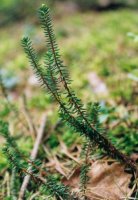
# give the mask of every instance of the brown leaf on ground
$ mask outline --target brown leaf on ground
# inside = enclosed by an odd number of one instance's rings
[[[124,166],[120,164],[116,163],[114,163],[110,165],[109,166],[107,162],[99,161],[94,161],[96,162],[92,163],[91,168],[88,175],[90,179],[88,183],[87,188],[86,194],[88,199],[93,200],[117,200],[126,199],[127,195],[131,193],[131,189],[129,187],[130,180],[132,175],[128,174],[129,173],[124,172]],[[69,185],[73,190],[74,192],[78,192],[79,190],[79,177],[80,171],[81,170],[77,169],[69,180],[68,180],[64,178],[63,182],[65,185]]]

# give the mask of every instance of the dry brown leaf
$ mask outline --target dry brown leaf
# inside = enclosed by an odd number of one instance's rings
[[[124,166],[120,164],[116,163],[114,163],[110,165],[106,162],[100,161],[95,161],[91,166],[89,173],[90,180],[87,186],[87,192],[86,192],[88,199],[93,200],[98,200],[96,199],[103,200],[101,199],[108,200],[117,200],[126,199],[127,195],[132,191],[129,187],[130,180],[132,175],[128,174],[129,173],[124,172]],[[80,169],[77,169],[70,179],[69,180],[65,179],[65,177],[63,181],[65,185],[69,185],[75,192],[79,190],[79,179]]]

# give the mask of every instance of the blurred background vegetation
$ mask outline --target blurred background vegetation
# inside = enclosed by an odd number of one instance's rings
[[[51,8],[54,20],[54,26],[61,51],[61,53],[71,75],[73,82],[73,86],[78,95],[82,98],[85,104],[94,101],[99,101],[102,107],[102,111],[101,122],[105,123],[105,128],[110,130],[109,133],[110,138],[113,140],[118,147],[128,154],[134,153],[138,151],[136,143],[138,118],[138,55],[138,0],[51,0],[47,1],[37,0],[1,0],[0,5],[0,74],[2,75],[5,86],[8,92],[9,98],[21,112],[21,105],[20,98],[25,94],[27,97],[27,106],[31,113],[35,124],[38,124],[41,113],[45,110],[49,111],[53,113],[50,120],[49,128],[59,120],[55,111],[54,103],[50,101],[49,96],[38,85],[20,44],[20,40],[23,35],[29,35],[33,40],[33,42],[41,58],[44,53],[46,48],[44,44],[45,40],[37,18],[36,9],[43,3],[48,3]],[[21,144],[23,150],[29,153],[32,147],[32,141],[30,135],[24,134],[24,138],[20,136],[20,129],[13,131],[19,134],[19,144]],[[74,135],[70,137],[72,133],[64,127],[62,131],[62,140],[69,146],[75,142],[79,143],[78,136]],[[46,141],[51,149],[56,148],[59,144],[57,135],[53,131]],[[0,117],[4,119],[9,119],[9,111],[1,97],[0,104]],[[0,162],[0,168],[6,165],[4,157]],[[14,117],[10,121],[13,130],[15,126]],[[113,136],[118,138],[114,141]]]
[[[29,0],[31,1],[23,0],[1,0],[0,11],[1,21],[0,25],[4,25],[3,24],[8,22],[9,21],[17,20],[25,18],[29,16],[34,16],[34,12],[38,6],[42,3],[44,3],[44,1],[40,0]],[[66,6],[71,5],[75,7],[75,5],[78,9],[83,10],[88,10],[92,9],[94,10],[98,10],[115,9],[123,7],[129,7],[136,8],[138,5],[138,4],[137,0],[49,0],[48,3],[54,5],[59,2],[62,3],[66,3]]]

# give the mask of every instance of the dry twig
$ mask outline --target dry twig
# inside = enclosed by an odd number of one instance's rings
[[[37,134],[36,140],[30,157],[31,160],[35,160],[37,156],[40,144],[41,144],[42,140],[45,130],[46,123],[47,119],[47,115],[45,113],[44,116],[43,116],[41,124]],[[24,178],[19,194],[19,196],[18,200],[22,200],[24,196],[25,192],[26,189],[30,180],[31,176],[30,174],[27,174]],[[30,166],[28,170],[30,173],[32,169],[32,166]]]

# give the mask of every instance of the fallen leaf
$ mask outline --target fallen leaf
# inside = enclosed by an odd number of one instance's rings
[[[96,161],[92,163],[92,164],[88,175],[90,179],[87,185],[87,188],[86,195],[89,200],[96,200],[98,199],[103,200],[101,199],[108,200],[117,200],[126,199],[127,195],[131,193],[131,188],[129,188],[129,186],[130,180],[132,175],[125,172],[124,171],[124,166],[115,162],[114,163],[110,165],[106,162],[100,161]],[[79,179],[80,169],[78,168],[70,178],[69,180],[68,180],[64,178],[63,181],[64,184],[70,186],[74,192],[79,191]]]

